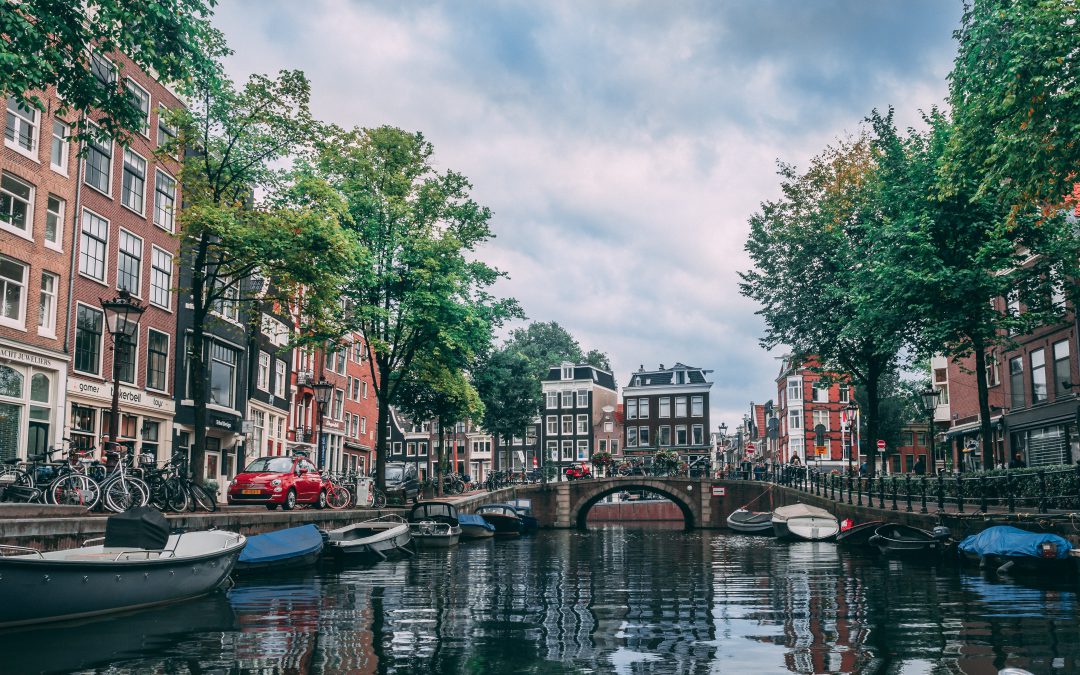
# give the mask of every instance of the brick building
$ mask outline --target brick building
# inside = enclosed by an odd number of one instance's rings
[[[597,421],[602,417],[604,408],[617,406],[617,394],[615,381],[612,373],[587,364],[575,364],[565,362],[551,367],[541,383],[544,404],[540,443],[544,449],[544,460],[557,463],[560,477],[567,464],[590,460],[595,447],[593,431]]]
[[[859,464],[849,452],[850,439],[845,437],[848,432],[845,411],[851,400],[851,389],[845,377],[833,373],[830,378],[814,370],[816,362],[812,357],[801,362],[789,356],[781,359],[781,368],[776,380],[778,404],[775,409],[779,418],[779,434],[776,459],[788,463],[794,455],[802,462],[818,466],[824,470],[846,470],[850,464]],[[816,431],[819,424],[822,428],[822,436],[819,440]]]

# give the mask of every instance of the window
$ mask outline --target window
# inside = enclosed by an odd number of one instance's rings
[[[89,211],[84,210],[82,224],[82,231],[80,247],[79,272],[103,283],[105,282],[105,265],[106,247],[109,225],[108,221]]]
[[[256,386],[260,390],[269,392],[270,387],[270,366],[271,358],[270,354],[264,351],[260,351],[258,357],[258,365]]]
[[[574,419],[572,415],[563,415],[561,419],[561,431],[562,435],[572,435],[574,432]]]
[[[687,417],[687,399],[685,396],[675,397],[675,417],[679,418],[683,418]]]
[[[536,441],[536,426],[531,425],[526,429],[526,434],[525,443],[528,445],[534,445]]]
[[[140,296],[141,265],[143,241],[122,228],[119,233],[119,244],[117,274],[117,289],[126,290],[136,297]]]
[[[45,229],[44,237],[46,244],[52,244],[59,248],[64,227],[64,217],[66,201],[49,193],[47,200],[47,207]]]
[[[50,165],[53,170],[66,175],[67,174],[69,150],[69,143],[68,139],[70,132],[68,125],[58,120],[54,120],[52,130],[52,136],[50,160]]]
[[[677,425],[675,428],[675,445],[679,446],[683,446],[687,445],[687,427],[684,425]]]
[[[841,385],[839,388],[839,402],[846,403],[850,401],[850,387],[847,385]]]
[[[696,424],[691,426],[691,434],[692,432],[691,440],[693,445],[704,445],[704,425]]]
[[[84,183],[111,197],[111,178],[112,144],[111,139],[103,139],[95,135],[86,145],[86,154],[84,174]]]
[[[574,444],[572,440],[564,440],[562,443],[562,459],[566,461],[573,461],[573,450]]]
[[[157,146],[163,146],[174,141],[176,137],[176,130],[167,124],[165,120],[168,113],[168,109],[159,106],[158,113]]]
[[[360,417],[360,433],[363,434],[367,433],[367,428],[366,417]]]
[[[627,438],[627,447],[637,447],[638,444],[637,437],[638,428],[633,426],[626,428]]]
[[[610,444],[610,449],[612,454],[618,454],[619,450],[619,443],[618,439],[611,439]]]
[[[556,435],[558,432],[558,417],[554,415],[548,415],[546,418],[546,433],[549,435]]]
[[[999,384],[999,380],[997,364],[997,356],[995,351],[991,351],[986,354],[986,361],[985,365],[986,371],[986,381],[988,386],[994,386]],[[943,403],[948,401],[942,401]]]
[[[56,317],[58,276],[47,272],[42,272],[41,278],[38,327],[40,333],[54,336]]]
[[[1055,393],[1056,397],[1060,397],[1066,394],[1068,389],[1077,386],[1071,382],[1069,345],[1068,341],[1061,341],[1053,344]],[[1070,387],[1065,387],[1066,383]]]
[[[102,329],[102,311],[83,305],[79,305],[77,312],[74,363],[74,370],[85,373],[96,375],[100,374],[100,364]]]
[[[216,293],[217,297],[213,304],[213,311],[223,318],[234,322],[238,322],[239,294],[238,284],[231,280],[218,277],[214,281],[218,289]]]
[[[589,434],[588,415],[584,414],[577,415],[577,420],[576,433],[580,435],[581,434]]]
[[[126,79],[125,85],[133,106],[137,108],[143,115],[144,121],[141,133],[149,138],[150,95],[147,91],[130,79]]]
[[[362,381],[361,384],[362,398],[367,399],[368,397],[368,384],[366,381]]]
[[[32,237],[33,225],[33,215],[32,210],[34,189],[32,185],[21,180],[6,171],[0,175],[0,226],[17,234],[24,237]]]
[[[569,390],[561,392],[561,403],[563,408],[572,408],[573,404],[574,392]]]
[[[649,418],[650,412],[650,402],[648,398],[642,398],[638,400],[638,419],[645,419]]]
[[[603,427],[604,425],[604,432],[609,433],[613,432],[614,426],[613,421],[605,421]]]
[[[1025,407],[1026,401],[1024,390],[1023,361],[1021,357],[1016,357],[1009,360],[1010,380],[1010,408],[1015,411]]]
[[[211,353],[210,366],[210,402],[219,405],[229,407],[233,406],[236,363],[237,358],[236,351],[220,343],[212,342],[210,349]]]
[[[798,402],[802,400],[802,382],[801,377],[789,377],[787,384],[787,396],[789,402]]]
[[[155,199],[154,224],[170,232],[174,232],[174,212],[176,196],[176,181],[162,171],[157,170],[155,180]]]
[[[691,399],[691,415],[694,417],[703,417],[703,396],[693,396]]]
[[[826,383],[818,382],[813,383],[813,398],[814,402],[825,403],[829,402],[829,388]]]
[[[159,391],[167,391],[168,364],[169,358],[169,335],[149,328],[148,333],[147,358],[147,375],[146,384],[147,388]]]
[[[650,432],[650,428],[646,426],[642,426],[638,428],[638,439],[639,447],[646,447],[650,446],[651,435]]]
[[[577,408],[584,408],[588,407],[588,395],[589,393],[587,389],[581,389],[577,391]]]
[[[788,429],[793,431],[798,430],[803,428],[803,415],[801,407],[788,410]]]
[[[111,89],[111,85],[115,83],[117,78],[115,66],[106,57],[94,51],[91,55],[91,73],[96,77],[100,84]]]
[[[274,396],[284,398],[286,387],[286,379],[287,365],[285,361],[277,359],[275,365]]]
[[[416,442],[406,442],[406,456],[411,457],[416,457]]]
[[[547,458],[552,461],[558,461],[558,441],[552,440],[546,441]]]
[[[626,419],[631,420],[637,419],[637,399],[627,399],[626,402]]]
[[[26,301],[26,290],[28,266],[9,258],[0,256],[0,304],[0,323],[14,327],[22,328],[24,324]]]
[[[828,410],[814,410],[813,415],[814,429],[816,430],[817,425],[820,424],[824,426],[826,431],[830,430],[830,415]]]
[[[581,461],[589,459],[589,440],[582,439],[577,441],[577,460]]]
[[[338,420],[342,420],[344,399],[344,391],[340,389],[335,389],[334,394],[332,414],[333,419]]]
[[[7,99],[7,108],[5,132],[5,145],[21,153],[33,157],[37,152],[38,122],[38,111],[32,107],[18,102],[10,95]]]
[[[658,416],[661,418],[670,418],[671,414],[671,401],[670,397],[660,397],[658,405]]]
[[[550,391],[545,393],[545,405],[547,409],[554,409],[558,408],[558,393],[556,392]]]
[[[146,160],[129,149],[124,149],[121,202],[124,206],[142,215],[144,206],[146,171],[147,165]]]
[[[171,305],[171,280],[173,261],[171,254],[154,246],[152,250],[152,261],[150,302],[165,309],[169,309]]]
[[[666,447],[671,445],[671,426],[660,426],[658,429],[658,437],[657,442],[660,447]]]
[[[574,370],[572,366],[564,366],[561,371],[563,380],[573,380],[573,370]]]
[[[116,350],[116,376],[119,381],[134,385],[136,382],[136,360],[138,349],[138,330],[136,329],[132,337],[128,338],[121,338]],[[125,321],[123,325],[129,325],[129,322]]]
[[[1032,395],[1032,404],[1046,401],[1048,396],[1047,387],[1045,361],[1045,349],[1038,349],[1032,351],[1030,355],[1031,363]]]
[[[792,455],[804,457],[805,441],[804,437],[799,436],[789,438],[789,453]]]

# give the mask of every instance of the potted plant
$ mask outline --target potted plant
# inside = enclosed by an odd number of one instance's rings
[[[660,449],[654,457],[653,466],[654,475],[662,476],[675,474],[678,471],[680,462],[678,455],[674,452],[668,449]]]
[[[430,499],[434,497],[436,484],[433,480],[425,480],[421,482],[421,493],[425,499]]]
[[[606,451],[603,451],[594,453],[591,459],[592,465],[598,469],[598,473],[603,472],[605,476],[607,473],[607,467],[610,467],[613,463],[613,459],[611,453]]]

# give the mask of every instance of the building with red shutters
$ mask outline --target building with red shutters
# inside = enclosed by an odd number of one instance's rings
[[[857,466],[857,459],[848,451],[853,445],[847,437],[848,426],[845,412],[851,401],[851,387],[848,378],[842,374],[826,374],[815,372],[816,360],[812,357],[800,361],[788,356],[781,359],[781,368],[776,380],[777,392],[775,411],[779,420],[776,461],[789,462],[796,455],[802,463],[817,466],[824,470],[845,470],[853,464]]]

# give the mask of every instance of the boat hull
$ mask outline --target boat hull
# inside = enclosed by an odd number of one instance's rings
[[[827,518],[815,516],[802,516],[779,521],[775,517],[772,521],[774,534],[779,538],[810,541],[821,541],[833,538],[839,530],[839,522],[834,518]]]
[[[274,561],[246,563],[238,561],[233,572],[238,575],[271,574],[316,566],[324,550],[320,549],[292,557]]]
[[[877,548],[869,545],[869,539],[874,535],[877,528],[885,524],[884,521],[871,521],[855,525],[836,534],[836,543],[844,545],[858,547]]]
[[[750,534],[762,534],[769,535],[773,534],[773,526],[771,520],[771,514],[768,512],[753,512],[743,509],[739,509],[729,515],[726,521],[728,528],[741,533]]]
[[[410,523],[410,531],[412,539],[417,547],[428,548],[449,548],[458,544],[463,529],[459,526],[451,526],[441,523],[420,522],[422,523]]]
[[[347,536],[348,527],[329,531],[328,550],[337,558],[341,560],[376,561],[399,555],[411,555],[410,545],[412,538],[408,524],[401,522],[369,533],[365,536],[353,538]]]
[[[942,543],[934,539],[932,534],[917,528],[899,525],[885,525],[878,528],[869,540],[870,544],[877,547],[883,555],[916,557],[920,556],[937,555],[942,551]]]
[[[0,558],[0,628],[74,619],[179,602],[208,594],[224,584],[232,571],[246,540],[241,535],[234,535],[237,543],[203,555],[133,560],[134,550],[125,560],[115,561],[113,557],[124,553],[91,547],[96,552],[86,554],[86,559],[50,559],[25,556]]]
[[[464,539],[485,539],[494,537],[495,533],[494,529],[477,525],[461,525],[461,537]]]
[[[522,527],[520,518],[513,518],[499,515],[487,514],[482,515],[495,529],[495,536],[503,537],[506,536],[520,536]]]

